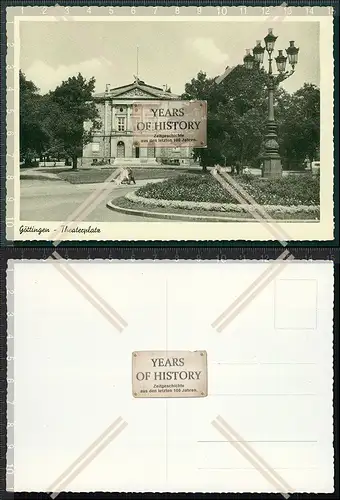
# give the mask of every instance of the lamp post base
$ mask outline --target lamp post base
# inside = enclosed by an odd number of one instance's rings
[[[263,164],[262,177],[269,178],[281,178],[282,176],[282,166],[280,157],[276,157],[264,157],[263,160]]]

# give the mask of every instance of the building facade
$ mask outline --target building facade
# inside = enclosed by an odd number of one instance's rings
[[[92,142],[84,146],[83,153],[83,162],[93,164],[113,164],[122,165],[127,164],[136,166],[166,164],[189,165],[192,161],[192,148],[171,148],[141,147],[138,141],[133,136],[131,118],[131,110],[134,102],[143,100],[153,101],[179,99],[177,95],[171,93],[169,89],[164,89],[152,86],[136,78],[134,82],[128,85],[111,89],[107,84],[105,92],[92,96],[98,110],[101,128],[93,133]],[[91,127],[91,123],[85,123],[84,127]]]

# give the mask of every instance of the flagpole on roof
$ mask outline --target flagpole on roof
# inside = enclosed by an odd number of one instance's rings
[[[137,59],[136,63],[137,69],[136,67],[137,71],[136,75],[137,77],[137,82],[139,78],[139,47],[137,44]]]

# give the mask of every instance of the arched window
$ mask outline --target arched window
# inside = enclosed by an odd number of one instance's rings
[[[123,141],[119,141],[117,144],[117,158],[124,158],[125,156],[125,145]]]

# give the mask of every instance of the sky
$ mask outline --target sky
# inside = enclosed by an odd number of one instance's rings
[[[268,22],[168,22],[110,22],[96,21],[38,22],[22,21],[20,25],[20,67],[28,79],[33,80],[43,94],[52,90],[65,79],[80,72],[87,78],[94,76],[96,80],[96,92],[104,92],[106,84],[116,87],[131,83],[137,71],[137,46],[139,46],[139,77],[147,83],[159,87],[169,85],[173,93],[182,94],[185,84],[195,77],[200,70],[206,72],[209,77],[215,77],[223,73],[226,66],[233,66],[242,63],[245,49],[254,47],[256,40],[263,40],[270,27],[274,27],[274,34],[278,35],[275,49],[287,49],[290,40],[295,40],[296,46],[300,48],[299,61],[295,74],[281,85],[289,92],[294,92],[306,82],[319,85],[319,25],[315,22],[284,22],[278,23]]]

